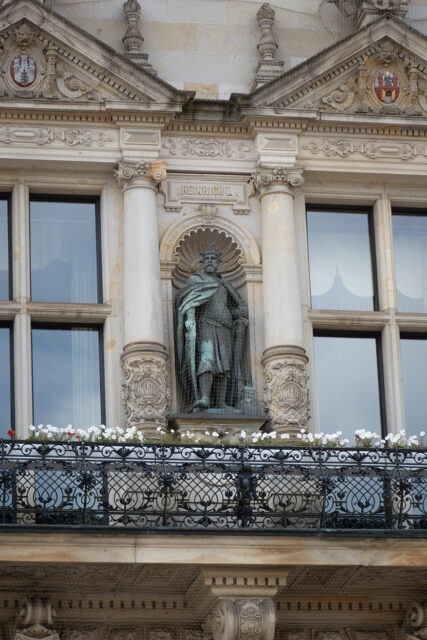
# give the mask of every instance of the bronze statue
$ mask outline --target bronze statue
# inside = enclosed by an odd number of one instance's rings
[[[247,306],[238,293],[217,271],[220,260],[220,253],[213,244],[209,244],[201,254],[204,272],[190,275],[186,284],[176,295],[176,321],[177,371],[188,409],[195,411],[224,412],[231,411],[239,411],[243,388],[251,386],[249,368],[246,362],[246,337],[248,325],[248,311]]]

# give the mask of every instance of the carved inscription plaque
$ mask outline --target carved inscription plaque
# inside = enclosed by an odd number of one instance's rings
[[[165,207],[167,211],[174,212],[179,212],[185,203],[189,202],[202,204],[212,202],[220,204],[230,204],[236,214],[242,214],[244,215],[249,213],[249,205],[248,201],[249,193],[249,185],[242,180],[223,180],[220,178],[207,178],[203,180],[192,179],[187,177],[177,177],[175,178],[169,178],[162,187],[166,196]]]

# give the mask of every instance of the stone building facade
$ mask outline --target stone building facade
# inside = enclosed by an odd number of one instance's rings
[[[0,302],[1,327],[11,344],[4,361],[10,372],[9,403],[16,438],[26,439],[29,426],[53,405],[55,392],[38,386],[48,372],[58,378],[66,360],[47,358],[59,333],[76,331],[83,341],[96,334],[90,353],[99,371],[99,398],[82,393],[76,420],[98,418],[107,425],[136,426],[152,439],[180,409],[174,333],[174,296],[190,274],[200,269],[200,251],[211,242],[221,251],[221,271],[246,302],[249,310],[249,355],[254,393],[270,429],[293,436],[302,428],[313,433],[326,429],[321,418],[325,398],[340,405],[338,381],[356,366],[350,354],[344,370],[315,352],[315,338],[371,340],[375,353],[377,429],[396,434],[407,423],[412,387],[422,408],[421,378],[408,378],[400,340],[413,341],[421,354],[427,332],[423,277],[396,264],[397,237],[392,214],[419,222],[410,232],[424,240],[423,215],[427,215],[427,4],[425,0],[278,0],[271,4],[250,0],[159,0],[140,3],[136,0],[11,0],[0,5],[0,195],[5,207],[3,234],[10,256],[2,264],[9,292]],[[4,640],[208,640],[272,640],[370,640],[427,638],[427,552],[424,537],[355,535],[177,535],[20,531],[18,525],[0,533],[0,628]],[[312,284],[322,264],[307,240],[307,212],[354,214],[367,228],[353,233],[369,244],[368,286],[352,293],[367,304],[320,302],[339,285],[339,268],[329,290]],[[93,230],[82,227],[74,243],[71,230],[61,236],[62,247],[84,247],[75,262],[96,284],[71,285],[69,298],[50,293],[46,284],[60,276],[62,248],[49,262],[45,241],[58,219],[42,217],[37,231],[37,203],[93,206]],[[353,242],[341,219],[334,244]],[[76,339],[71,348],[89,353],[89,344]],[[400,274],[415,286],[401,289]],[[80,418],[93,399],[91,418]],[[359,263],[352,258],[349,271],[359,272]],[[347,280],[340,299],[350,294]],[[333,373],[329,382],[320,364]],[[412,251],[403,248],[403,263]]]

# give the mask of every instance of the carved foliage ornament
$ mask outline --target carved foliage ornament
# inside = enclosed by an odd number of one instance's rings
[[[153,424],[165,425],[170,404],[170,391],[168,385],[168,375],[166,363],[162,358],[143,354],[122,357],[123,383],[123,403],[128,426],[148,423]]]
[[[256,172],[251,176],[255,189],[257,190],[277,184],[277,185],[282,184],[292,187],[300,187],[304,182],[302,169],[289,169],[282,167],[276,167],[274,168],[258,168]]]
[[[381,140],[376,140],[369,142],[365,142],[360,140],[346,139],[320,140],[311,140],[303,145],[303,149],[308,151],[314,155],[321,155],[332,158],[347,158],[354,154],[359,154],[370,159],[376,159],[381,158],[388,159],[393,158],[399,160],[411,160],[419,156],[423,156],[427,155],[427,147],[423,144],[419,144],[399,141],[393,142],[389,142]]]
[[[171,156],[186,157],[225,158],[242,158],[250,151],[250,147],[244,142],[232,141],[226,139],[212,138],[190,138],[170,138],[164,142],[163,148],[167,149]]]
[[[149,163],[142,161],[123,160],[119,162],[114,170],[114,175],[120,186],[125,187],[132,179],[144,179],[153,183],[158,184],[166,179],[166,161],[154,161]]]
[[[305,364],[299,360],[287,359],[272,361],[265,364],[265,372],[264,397],[266,409],[275,428],[290,426],[306,425],[309,419],[309,392],[307,386],[308,377]]]
[[[212,633],[214,640],[273,640],[275,628],[275,612],[273,602],[271,598],[235,598],[233,599],[225,598],[220,600],[212,613],[211,622]]]

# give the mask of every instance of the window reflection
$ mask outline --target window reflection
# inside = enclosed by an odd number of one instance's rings
[[[372,272],[368,214],[363,212],[349,212],[311,210],[307,212],[307,221],[312,309],[367,310],[374,310],[374,293]]]
[[[0,438],[8,438],[7,432],[14,429],[12,422],[11,389],[11,350],[10,346],[11,336],[11,331],[9,327],[0,327]]]
[[[84,428],[102,423],[101,406],[100,357],[99,341],[100,333],[97,328],[81,327],[54,328],[48,327],[38,327],[32,329],[34,417],[35,424],[50,424],[61,427],[71,424],[75,427]]]
[[[9,279],[9,240],[8,217],[8,199],[0,198],[0,300],[7,300],[10,298]]]
[[[426,337],[418,337],[414,339],[401,337],[402,370],[406,426],[406,430],[409,435],[418,434],[422,431],[427,431],[427,396],[426,392],[427,372],[427,341]]]
[[[31,244],[31,282],[32,300],[51,302],[69,302],[92,303],[98,302],[96,220],[96,207],[94,202],[56,201],[44,201],[36,199],[31,201],[30,208]]]
[[[355,429],[362,428],[381,434],[381,424],[377,352],[377,340],[373,337],[318,336],[314,337],[314,358],[320,431],[331,433],[339,430],[343,432],[343,438],[349,438],[352,444]]]
[[[399,311],[421,313],[427,313],[427,216],[417,215],[393,214],[393,228],[398,306]]]

